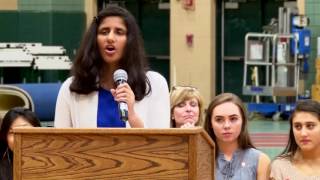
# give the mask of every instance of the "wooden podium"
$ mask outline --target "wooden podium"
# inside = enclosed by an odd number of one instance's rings
[[[208,135],[202,128],[182,129],[173,128],[171,129],[105,129],[101,128],[95,129],[68,129],[46,128],[32,128],[24,129],[14,129],[15,146],[14,151],[14,180],[86,180],[90,179],[95,180],[99,179],[134,180],[171,180],[188,180],[214,180],[215,158],[215,145]]]

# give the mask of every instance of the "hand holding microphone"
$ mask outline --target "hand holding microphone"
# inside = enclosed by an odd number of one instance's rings
[[[119,69],[115,71],[113,75],[114,82],[115,82],[117,86],[116,90],[111,90],[112,93],[118,103],[119,112],[120,118],[121,120],[126,121],[128,120],[128,114],[129,110],[128,105],[132,107],[135,101],[135,97],[133,92],[130,87],[127,83],[128,76],[125,70],[121,69]]]
[[[137,115],[134,110],[135,99],[135,95],[131,88],[127,82],[128,76],[125,70],[119,69],[114,72],[113,77],[115,84],[116,82],[117,88],[115,89],[111,89],[111,92],[115,99],[118,103],[119,112],[120,116],[120,119],[124,121],[128,121],[131,127],[139,128],[143,128],[144,126],[143,121]]]

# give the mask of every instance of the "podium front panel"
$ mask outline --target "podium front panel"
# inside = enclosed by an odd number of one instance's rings
[[[161,130],[133,129],[65,129],[43,128],[32,128],[28,129],[19,129],[15,130],[14,171],[14,178],[20,180],[20,179],[27,180],[31,179],[44,180],[62,179],[66,180],[77,179],[116,179],[120,180],[131,179],[167,179],[199,179],[194,177],[197,173],[197,163],[193,166],[190,162],[199,162],[197,152],[190,152],[190,138],[195,138],[199,132],[191,131],[178,132],[175,130]]]

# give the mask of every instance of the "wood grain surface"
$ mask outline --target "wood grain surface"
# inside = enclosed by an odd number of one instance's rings
[[[199,142],[207,144],[206,150],[212,146],[204,136],[199,135],[202,131],[197,129],[183,132],[150,130],[114,129],[95,130],[89,129],[68,129],[39,128],[35,129],[19,129],[14,132],[20,142],[15,141],[15,145],[20,146],[14,150],[15,155],[14,166],[14,178],[26,180],[32,179],[47,180],[63,179],[67,180],[76,179],[82,180],[87,179],[111,179],[124,180],[131,179],[135,180],[154,179],[164,180],[177,179],[196,179],[197,164],[192,164],[193,168],[190,166],[190,162],[200,162],[199,158],[203,158],[208,159],[208,157],[200,157],[197,152],[199,147],[192,143]],[[203,154],[213,156],[211,152]],[[205,166],[199,170],[206,170]],[[194,173],[190,175],[191,168]],[[212,157],[209,157],[208,163]],[[193,137],[193,141],[189,140]],[[211,172],[208,176],[212,176]],[[191,150],[195,152],[188,152]]]

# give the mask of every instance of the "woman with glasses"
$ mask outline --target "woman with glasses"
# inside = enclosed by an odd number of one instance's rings
[[[294,179],[301,180],[320,180],[320,103],[312,100],[304,100],[306,101],[301,101],[296,104],[296,107],[292,115],[289,120],[290,126],[288,142],[286,147],[282,154],[277,157],[271,164],[271,170],[270,179],[279,180],[290,180]]]
[[[176,86],[172,88],[172,90],[170,96],[171,105],[170,103],[171,115],[171,127],[181,128],[185,128],[198,126],[202,125],[203,104],[203,100],[201,96],[199,91],[196,88],[192,87],[184,86],[186,87],[180,86]]]
[[[12,180],[13,178],[12,174],[13,172],[13,157],[14,141],[14,137],[12,132],[13,128],[22,127],[40,127],[40,122],[36,116],[31,110],[19,107],[17,107],[12,109],[7,112],[2,120],[0,132],[0,179],[3,180]]]
[[[207,110],[204,124],[204,128],[214,141],[216,145],[216,163],[215,176],[217,180],[263,180],[268,178],[268,174],[267,170],[270,163],[270,160],[267,155],[256,149],[251,142],[248,132],[248,124],[247,113],[243,103],[239,97],[231,93],[224,93],[215,97],[210,104]]]

